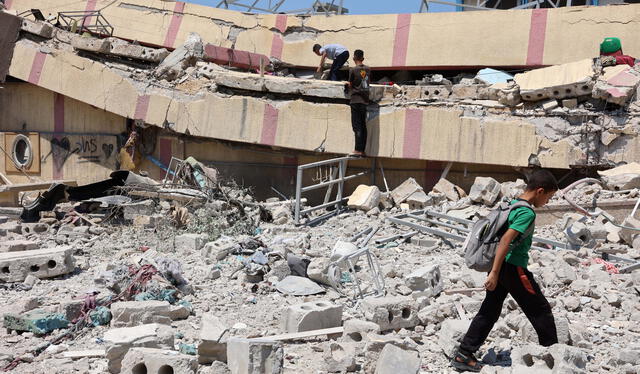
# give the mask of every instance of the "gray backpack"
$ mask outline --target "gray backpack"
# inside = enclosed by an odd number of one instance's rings
[[[510,212],[515,209],[521,207],[527,207],[533,210],[530,204],[525,201],[520,200],[511,205],[507,202],[502,202],[485,217],[475,222],[463,245],[465,261],[468,267],[477,271],[484,272],[489,272],[492,268],[498,244],[503,234],[506,230],[504,228],[507,223]],[[533,233],[534,227],[533,222],[527,229],[525,233],[520,235],[516,240],[512,242],[512,245],[518,245],[527,237]]]

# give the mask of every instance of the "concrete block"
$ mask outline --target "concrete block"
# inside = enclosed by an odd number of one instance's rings
[[[467,320],[462,320],[448,319],[442,322],[441,328],[438,334],[438,344],[441,348],[447,357],[452,358],[461,340],[468,330],[471,321]]]
[[[404,93],[404,98],[408,100],[417,100],[421,98],[423,89],[419,86],[406,86],[404,87],[403,88]]]
[[[136,301],[116,302],[111,305],[112,318],[111,323],[111,327],[128,327],[151,323],[170,324],[172,320],[187,317],[181,311],[180,306],[175,306],[170,304],[166,301],[148,300],[146,301]]]
[[[198,367],[197,359],[191,355],[182,354],[176,351],[151,348],[132,348],[127,352],[122,361],[122,374],[139,374],[143,373],[152,374],[196,374]]]
[[[201,256],[207,259],[218,260],[218,261],[222,260],[232,253],[239,249],[240,249],[239,245],[232,239],[228,237],[221,237],[215,241],[206,243],[203,247],[201,251]]]
[[[0,280],[7,282],[23,282],[28,275],[32,275],[38,278],[48,278],[69,273],[75,269],[75,260],[73,256],[73,249],[69,247],[57,247],[53,248],[25,251],[0,253]]]
[[[449,88],[443,85],[432,85],[430,86],[420,86],[422,90],[421,98],[424,98],[436,100],[443,100],[449,97],[451,92]]]
[[[228,368],[232,374],[274,374],[281,373],[283,365],[283,349],[281,343],[264,339],[254,339],[230,338],[227,346]]]
[[[602,176],[602,179],[607,189],[615,191],[627,190],[629,189],[640,188],[640,174],[628,173],[623,173],[625,174],[620,174],[608,176]]]
[[[475,181],[470,190],[469,197],[472,201],[477,202],[481,202],[489,206],[493,205],[499,197],[501,192],[501,185],[494,179],[490,177],[476,177]]]
[[[3,316],[3,324],[6,329],[18,331],[28,331],[40,335],[48,333],[58,329],[65,328],[68,326],[69,322],[62,313],[50,313],[43,310],[34,310],[21,314],[16,314],[8,313]]]
[[[43,37],[49,39],[53,37],[55,30],[54,26],[50,24],[43,21],[31,20],[26,18],[22,18],[21,29],[23,31]]]
[[[110,42],[106,39],[102,39],[78,35],[74,37],[71,41],[71,45],[76,49],[90,52],[101,53],[105,54],[110,52],[111,46]]]
[[[604,74],[598,80],[593,88],[592,97],[602,99],[618,105],[623,105],[627,103],[631,97],[633,97],[636,91],[636,87],[640,84],[640,73],[633,68],[626,65],[618,65],[604,68]]]
[[[427,291],[428,296],[435,296],[441,293],[443,289],[443,281],[441,277],[440,269],[438,265],[431,265],[422,267],[414,271],[408,275],[405,280],[407,287],[414,291]]]
[[[205,313],[202,318],[200,333],[200,342],[197,349],[198,361],[201,364],[208,364],[216,361],[227,362],[227,352],[228,326],[224,325],[221,320],[212,313]]]
[[[343,309],[342,305],[337,305],[327,301],[313,301],[287,307],[282,315],[281,326],[283,332],[287,333],[307,331],[334,327],[338,327],[342,325],[342,315]]]
[[[146,228],[154,228],[158,226],[162,221],[166,217],[162,215],[136,215],[132,221],[133,226],[141,227]]]
[[[402,203],[413,194],[418,191],[423,191],[422,187],[416,182],[414,178],[409,178],[406,180],[392,191],[391,192],[391,196],[395,204],[398,205]]]
[[[409,350],[405,350],[392,344],[386,344],[383,349],[378,359],[376,366],[375,374],[416,374],[419,372],[421,365],[421,360],[417,351]]]
[[[387,297],[381,298],[367,297],[362,302],[362,309],[367,320],[375,323],[380,326],[381,331],[385,331],[395,329],[408,328],[415,327],[419,321],[417,316],[417,312],[414,301],[411,297],[397,296],[395,297]]]
[[[50,226],[44,223],[38,222],[40,223],[23,223],[21,226],[21,232],[23,235],[27,235],[35,233],[39,233],[39,234],[48,232],[50,230]]]
[[[513,181],[505,182],[501,183],[501,192],[502,196],[512,199],[517,197],[521,195],[524,191],[526,187],[526,183],[523,179],[517,179],[514,183]]]
[[[459,99],[479,99],[479,92],[481,87],[483,86],[477,85],[457,84],[452,86],[452,95]]]
[[[409,204],[411,210],[422,209],[428,206],[432,205],[432,200],[424,191],[420,190],[415,192],[406,199],[406,203]]]
[[[327,285],[331,285],[331,282],[328,276],[328,267],[330,263],[330,260],[326,258],[312,258],[307,268],[307,274],[308,278],[318,283]]]
[[[542,373],[550,373],[554,374],[567,373],[586,373],[587,356],[581,349],[562,344],[556,344],[550,347],[544,347],[537,345],[530,344],[519,347],[513,349],[511,355],[513,372]]]
[[[330,342],[325,347],[323,356],[327,372],[333,373],[338,372],[342,373],[347,372],[351,372],[356,370],[356,362],[355,360],[358,353],[358,343],[344,343]]]
[[[352,194],[349,198],[347,204],[349,208],[362,210],[366,212],[378,206],[381,198],[381,193],[377,186],[359,185]]]
[[[346,342],[355,342],[368,341],[369,334],[380,334],[380,326],[375,323],[367,321],[361,320],[352,319],[344,322],[342,339]]]
[[[152,348],[173,349],[174,333],[170,326],[159,324],[146,324],[141,326],[111,329],[105,333],[103,339],[106,344],[106,357],[108,360],[108,368],[111,373],[119,373],[121,370],[121,364],[124,357],[129,349],[137,347]]]
[[[32,250],[37,248],[38,246],[37,242],[26,240],[22,240],[19,239],[15,240],[11,240],[5,241],[0,243],[0,252],[12,252]]]
[[[159,63],[165,59],[169,55],[169,51],[164,48],[159,49],[151,48],[129,43],[123,40],[115,38],[108,38],[111,44],[110,54],[133,59]]]
[[[181,251],[189,253],[200,251],[206,242],[207,238],[207,234],[199,234],[190,233],[186,234],[179,235],[174,238],[174,245],[177,251]]]
[[[549,100],[542,103],[542,109],[548,112],[559,107],[558,101],[554,99],[553,100]]]
[[[451,201],[457,201],[462,198],[467,196],[464,190],[456,185],[445,179],[441,178],[435,186],[433,187],[432,191],[444,194],[447,199]]]
[[[8,222],[1,224],[0,225],[0,230],[3,230],[10,233],[14,233],[21,234],[22,232],[22,224],[14,221],[10,222]]]

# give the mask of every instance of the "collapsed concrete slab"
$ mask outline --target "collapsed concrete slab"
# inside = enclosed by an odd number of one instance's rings
[[[283,363],[283,349],[281,343],[264,339],[254,339],[232,338],[228,342],[227,348],[228,366],[231,374],[277,374],[282,371]]]
[[[152,323],[171,324],[171,320],[188,317],[189,312],[185,307],[177,305],[175,306],[170,304],[166,301],[148,300],[146,301],[136,301],[116,302],[111,305],[112,318],[111,323],[111,327],[128,327]]]
[[[212,313],[205,313],[202,318],[200,333],[200,342],[197,349],[198,361],[201,364],[208,364],[216,361],[227,362],[227,348],[228,332],[229,328],[216,316]]]
[[[419,322],[415,308],[415,304],[413,299],[409,297],[399,296],[387,297],[381,298],[367,297],[362,302],[362,309],[367,320],[375,323],[380,326],[381,331],[404,328],[408,328],[415,327]]]
[[[182,354],[176,351],[152,348],[132,348],[127,352],[122,361],[122,374],[138,374],[142,373],[155,374],[165,374],[169,373],[178,374],[195,374],[198,368],[198,364],[196,358],[191,355]]]
[[[5,241],[0,243],[0,252],[12,252],[32,250],[38,248],[38,243],[33,241],[17,239],[18,240],[11,240]]]
[[[523,100],[528,101],[537,101],[545,99],[561,99],[586,95],[591,95],[595,77],[592,58],[578,61],[537,69],[515,75],[514,79],[520,88],[520,94]]]
[[[25,251],[0,253],[0,280],[7,282],[22,282],[29,274],[38,278],[48,278],[66,274],[73,271],[75,267],[75,259],[73,256],[73,249],[69,247],[58,247],[53,248]]]
[[[150,348],[173,349],[174,336],[173,331],[170,326],[159,324],[147,324],[141,326],[111,329],[105,333],[103,339],[106,344],[106,357],[108,360],[108,368],[111,373],[119,373],[121,370],[121,364],[124,357],[130,348],[139,347]]]
[[[342,313],[343,309],[342,305],[337,305],[327,301],[314,301],[291,306],[287,307],[283,314],[281,321],[281,328],[286,333],[298,332],[316,330],[334,327],[338,327],[342,325]]]

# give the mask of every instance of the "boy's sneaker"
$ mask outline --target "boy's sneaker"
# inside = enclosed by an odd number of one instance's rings
[[[464,354],[459,351],[457,351],[451,363],[454,369],[455,369],[459,372],[480,372],[483,366],[472,354]]]

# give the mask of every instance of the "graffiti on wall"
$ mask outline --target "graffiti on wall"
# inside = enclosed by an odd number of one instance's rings
[[[41,162],[46,162],[50,157],[52,161],[54,169],[60,171],[68,161],[75,155],[74,161],[78,163],[84,163],[89,162],[98,163],[108,168],[117,169],[117,152],[120,142],[119,136],[115,135],[54,135],[50,141],[51,147],[50,152],[43,157]]]

